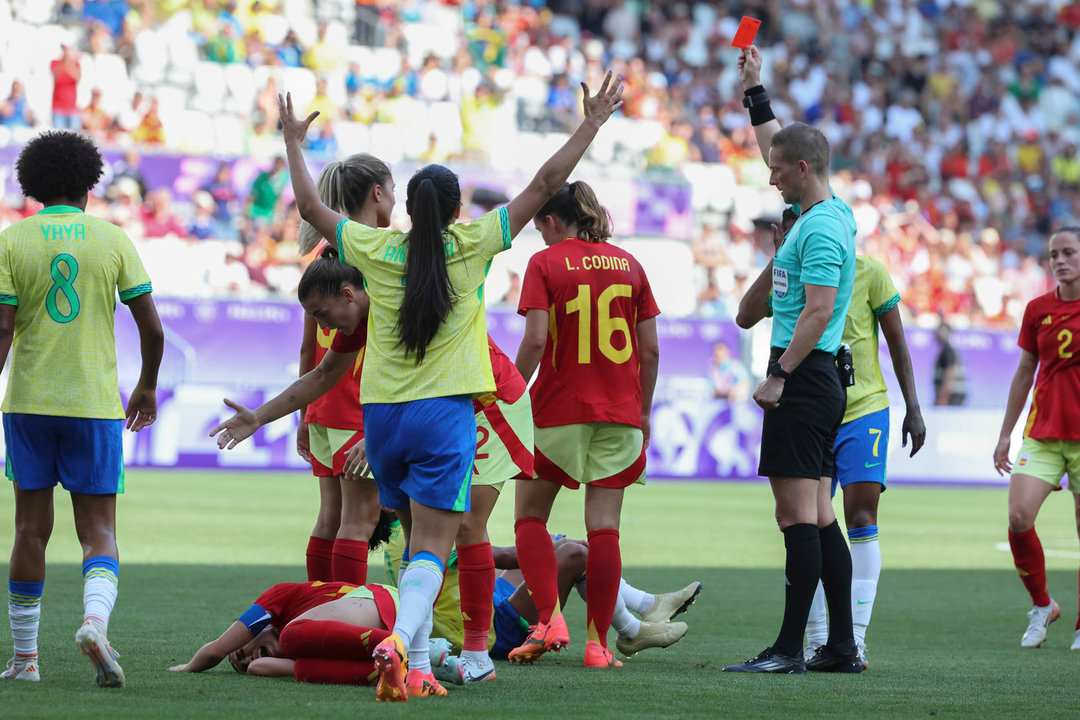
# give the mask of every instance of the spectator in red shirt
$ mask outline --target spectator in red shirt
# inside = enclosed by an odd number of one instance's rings
[[[159,238],[171,235],[181,238],[187,237],[187,229],[179,221],[171,209],[171,192],[166,188],[159,188],[150,192],[143,210],[143,221],[146,238]]]
[[[81,77],[81,69],[76,54],[70,46],[62,45],[62,55],[60,59],[52,61],[50,67],[54,82],[52,101],[53,123],[54,128],[61,129],[80,130],[82,126],[80,113],[77,107],[77,87]]]

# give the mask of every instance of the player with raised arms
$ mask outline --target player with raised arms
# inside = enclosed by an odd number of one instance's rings
[[[585,519],[589,548],[587,572],[587,638],[584,663],[588,667],[621,666],[607,646],[607,634],[619,593],[621,570],[619,527],[624,488],[645,481],[645,449],[648,443],[652,400],[659,360],[655,317],[660,314],[643,268],[630,254],[606,242],[611,235],[611,218],[588,185],[580,181],[563,186],[535,215],[534,222],[548,247],[531,257],[525,273],[518,310],[526,319],[525,333],[515,362],[523,377],[530,378],[539,364],[539,373],[531,389],[535,428],[535,479],[516,484],[515,539],[520,566],[538,612],[539,623],[523,644],[509,653],[511,662],[533,662],[549,650],[558,650],[569,643],[569,634],[559,601],[555,552],[546,525],[556,495],[563,486],[574,490],[585,483]]]
[[[32,139],[19,154],[15,170],[24,195],[42,202],[44,209],[0,232],[0,367],[12,355],[11,374],[2,407],[7,458],[6,473],[15,494],[15,539],[9,567],[9,615],[15,654],[0,677],[33,681],[40,680],[37,642],[46,567],[45,552],[54,521],[53,490],[58,482],[71,494],[76,532],[83,550],[84,620],[74,639],[94,665],[96,683],[103,687],[122,687],[126,678],[106,635],[117,595],[119,566],[115,530],[116,495],[124,489],[122,429],[139,431],[153,423],[157,415],[156,382],[164,344],[164,334],[151,295],[151,282],[132,243],[118,226],[85,214],[89,194],[104,172],[101,153],[89,138],[73,132],[46,132]],[[118,385],[114,327],[116,294],[132,313],[140,338],[141,374],[124,410]]]
[[[444,166],[426,165],[409,180],[406,205],[413,227],[408,233],[371,228],[349,220],[322,203],[304,162],[301,143],[317,112],[300,121],[294,115],[291,97],[279,98],[283,135],[300,216],[325,237],[335,237],[341,260],[362,270],[371,302],[367,351],[361,385],[368,455],[383,505],[398,511],[409,539],[410,561],[400,580],[400,607],[393,634],[373,652],[380,674],[376,692],[377,700],[404,701],[410,696],[443,695],[446,690],[431,676],[428,646],[432,608],[463,512],[470,508],[470,480],[476,452],[476,428],[472,400],[496,389],[489,356],[483,302],[484,278],[493,256],[509,247],[512,239],[564,182],[606,119],[621,105],[622,86],[608,74],[595,97],[584,87],[584,120],[566,143],[540,169],[532,182],[508,204],[469,223],[455,224],[462,202],[457,177]],[[253,412],[234,404],[239,414],[214,429],[220,447],[233,447],[261,424],[286,414],[312,383],[303,378],[290,389]]]
[[[308,580],[335,580],[361,585],[367,581],[368,539],[379,517],[378,491],[371,477],[343,474],[348,453],[353,447],[363,445],[363,414],[359,394],[363,352],[361,347],[351,370],[344,373],[331,390],[301,409],[301,421],[297,431],[297,451],[311,464],[320,486],[320,508],[306,551]],[[326,205],[360,223],[375,227],[388,227],[394,204],[394,184],[389,168],[379,159],[364,152],[325,165],[316,183],[320,197]],[[328,299],[352,310],[347,334],[352,335],[359,328],[364,336],[369,302],[358,271],[350,282],[342,271],[327,274]],[[310,313],[305,315],[299,374],[303,375],[318,366],[330,348],[339,330],[322,326]],[[300,254],[307,255],[322,242],[322,236],[307,222],[301,222],[299,237]],[[342,280],[339,288],[333,287],[336,279]]]
[[[1008,535],[1015,566],[1033,602],[1027,627],[1021,639],[1021,647],[1038,647],[1045,641],[1048,625],[1060,618],[1060,605],[1048,594],[1044,552],[1035,528],[1036,517],[1050,492],[1060,488],[1063,476],[1068,473],[1080,533],[1080,405],[1077,400],[1080,396],[1080,227],[1063,227],[1049,238],[1050,266],[1059,287],[1027,304],[1019,333],[1020,359],[1010,387],[1001,433],[992,457],[998,474],[1009,473]],[[1009,459],[1011,436],[1034,380],[1034,390],[1023,439],[1015,465]],[[1080,616],[1071,648],[1080,651]]]

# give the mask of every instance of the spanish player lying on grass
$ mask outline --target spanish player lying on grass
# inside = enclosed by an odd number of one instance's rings
[[[256,675],[278,676],[292,675],[300,682],[357,684],[373,684],[377,676],[371,654],[378,643],[389,636],[397,611],[397,591],[395,587],[376,584],[357,586],[339,582],[308,581],[304,583],[279,583],[268,589],[216,639],[201,647],[187,663],[169,669],[176,672],[201,672],[214,667],[227,657],[238,672]],[[388,539],[392,515],[384,512],[370,543],[377,545]]]

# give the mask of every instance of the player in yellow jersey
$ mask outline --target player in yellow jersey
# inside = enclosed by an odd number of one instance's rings
[[[157,410],[156,381],[163,348],[163,332],[151,295],[151,283],[131,242],[120,228],[85,213],[88,195],[101,177],[104,162],[90,139],[72,132],[46,132],[32,139],[19,155],[15,171],[24,195],[42,202],[44,209],[0,233],[0,367],[12,353],[11,374],[2,406],[6,451],[6,474],[15,492],[15,539],[9,567],[9,616],[16,652],[0,678],[39,681],[37,640],[45,572],[45,549],[54,524],[53,489],[58,482],[70,492],[76,529],[83,550],[84,622],[76,634],[76,642],[93,663],[99,687],[123,687],[125,677],[105,634],[117,593],[118,558],[115,534],[115,495],[123,490],[122,428],[138,431],[154,422]],[[114,327],[116,294],[133,314],[140,336],[142,373],[124,409],[117,381]]]
[[[874,601],[882,563],[878,540],[877,511],[881,492],[885,489],[887,452],[889,436],[889,400],[879,361],[879,326],[884,333],[896,375],[907,406],[902,428],[902,445],[906,447],[910,436],[912,456],[924,445],[926,431],[918,401],[914,377],[899,310],[900,297],[883,265],[869,257],[857,254],[855,280],[841,341],[851,348],[856,383],[847,389],[847,406],[834,446],[833,494],[838,484],[843,488],[845,521],[847,526],[852,568],[850,598],[853,633],[861,665],[866,668],[865,636]],[[765,94],[760,82],[761,54],[753,45],[742,52],[738,64],[742,84],[747,93],[756,140],[763,156],[767,159],[772,137],[780,128],[780,122],[759,115],[756,123],[751,95]],[[809,671],[829,663],[825,593],[819,581],[808,619],[805,655]],[[798,216],[797,212],[786,209],[781,228],[774,228],[777,249]],[[840,532],[832,526],[821,531]]]

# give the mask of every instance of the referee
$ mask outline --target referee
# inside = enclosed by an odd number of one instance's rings
[[[808,668],[802,653],[803,637],[813,596],[820,578],[829,602],[831,634],[825,652],[817,654],[808,669],[835,672],[861,672],[853,636],[850,603],[852,565],[850,554],[831,504],[833,445],[847,405],[836,362],[855,277],[855,221],[851,211],[829,188],[830,147],[822,132],[800,122],[781,128],[770,107],[769,98],[758,77],[761,56],[753,46],[740,56],[739,66],[745,89],[744,101],[770,169],[770,183],[780,191],[784,201],[802,211],[775,256],[742,299],[736,322],[748,329],[770,314],[774,316],[768,372],[753,398],[764,410],[759,475],[768,476],[776,504],[775,517],[784,536],[786,552],[786,600],[782,625],[776,641],[756,657],[741,664],[725,667],[725,671],[803,674]],[[750,72],[757,83],[747,85]]]

